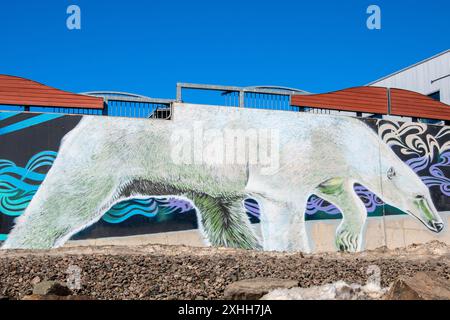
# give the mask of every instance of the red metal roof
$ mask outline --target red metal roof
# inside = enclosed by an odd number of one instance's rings
[[[98,109],[104,109],[104,102],[102,98],[92,97],[72,93],[53,88],[24,78],[6,75],[0,75],[0,105],[37,106],[75,108]]]
[[[400,116],[445,120],[450,120],[450,106],[424,95],[411,91],[399,89],[391,89],[379,87],[356,87],[333,92],[321,94],[303,95],[293,95],[291,101],[291,105],[302,107],[309,107],[334,110],[381,114],[388,114]]]
[[[394,115],[407,116],[421,118],[445,120],[450,120],[450,105],[437,101],[427,96],[411,91],[399,89],[390,89],[391,93],[391,114]]]
[[[294,106],[309,107],[314,107],[324,109],[332,109],[344,111],[348,111],[374,113],[387,113],[388,109],[387,92],[385,88],[373,87],[356,87],[323,94],[301,95],[296,95],[292,96],[291,104]]]

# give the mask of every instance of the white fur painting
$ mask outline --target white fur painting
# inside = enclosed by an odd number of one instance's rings
[[[444,225],[433,203],[428,189],[414,171],[407,165],[363,122],[356,118],[278,111],[178,104],[174,107],[172,120],[143,119],[85,116],[77,126],[65,136],[53,166],[23,215],[19,217],[3,248],[53,248],[61,246],[73,235],[96,222],[115,204],[126,199],[152,196],[157,197],[174,196],[190,200],[196,209],[200,228],[206,242],[211,245],[255,249],[310,252],[311,248],[305,226],[305,211],[308,197],[316,195],[336,206],[342,213],[343,219],[336,231],[335,242],[338,250],[354,252],[362,249],[362,235],[367,216],[366,208],[354,190],[354,185],[359,184],[370,190],[386,203],[399,209],[423,223],[425,227],[434,232],[441,232]],[[261,210],[261,236],[256,235],[245,213],[242,201],[249,197],[255,199]]]

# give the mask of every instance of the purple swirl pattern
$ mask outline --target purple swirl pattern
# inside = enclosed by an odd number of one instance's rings
[[[418,173],[427,168],[429,164],[428,157],[425,156],[421,157],[412,158],[406,161],[406,162],[421,178],[424,183],[428,188],[435,187],[439,187],[440,191],[446,196],[450,196],[450,179],[446,176],[441,168],[450,166],[450,151],[447,151],[440,155],[440,159],[439,163],[431,165],[428,170],[428,175],[425,176]],[[378,207],[383,206],[384,202],[376,195],[362,186],[356,185],[354,189],[357,194],[361,199],[366,207],[368,214],[372,213],[376,211]],[[340,211],[333,205],[316,196],[312,196],[308,202],[307,207],[306,214],[313,215],[321,211],[327,214],[332,215],[340,214]]]
[[[330,215],[342,214],[338,208],[322,199],[316,196],[311,196],[307,204],[306,210],[306,214],[311,216],[319,212],[323,212]],[[368,213],[376,212],[377,207],[381,206],[384,204],[382,200],[373,193],[364,187],[359,185],[355,185],[354,189],[356,193],[360,198],[363,202],[366,208]]]
[[[311,196],[307,203],[306,210],[306,214],[309,215],[313,215],[321,211],[331,215],[335,215],[340,214],[340,212],[338,208],[317,196]]]
[[[429,169],[430,176],[422,176],[421,178],[424,183],[429,187],[439,187],[440,191],[446,196],[450,196],[450,179],[446,177],[444,173],[441,168],[450,166],[450,150],[440,155],[440,161],[436,164],[431,165]]]
[[[172,198],[167,199],[167,205],[163,205],[172,212],[185,213],[190,211],[195,208],[193,206],[189,201],[178,198],[176,198],[172,197]]]
[[[257,219],[261,218],[260,217],[260,210],[258,204],[255,200],[251,199],[246,199],[244,202],[244,206],[248,215]]]
[[[360,198],[363,202],[369,214],[370,213],[376,211],[377,207],[385,205],[384,204],[384,202],[376,195],[375,194],[364,187],[359,185],[355,185],[354,189],[356,193]]]

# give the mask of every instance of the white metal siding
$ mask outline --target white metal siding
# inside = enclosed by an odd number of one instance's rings
[[[369,84],[372,86],[377,86],[395,88],[405,89],[421,93],[421,94],[428,95],[437,91],[440,90],[441,101],[450,105],[450,51],[448,51],[443,54],[435,57],[429,60],[402,71],[379,81]],[[440,80],[436,79],[443,78]]]

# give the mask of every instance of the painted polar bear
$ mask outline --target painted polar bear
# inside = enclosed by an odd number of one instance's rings
[[[17,221],[3,248],[51,248],[61,246],[73,235],[97,221],[116,203],[130,198],[179,196],[191,200],[197,211],[200,229],[209,245],[287,251],[298,250],[310,252],[305,225],[305,209],[308,198],[314,194],[335,205],[342,212],[343,220],[337,229],[335,239],[338,250],[357,251],[361,249],[363,228],[367,217],[366,208],[353,190],[355,183],[363,185],[389,204],[420,220],[430,230],[440,233],[444,225],[433,204],[429,191],[416,174],[363,122],[354,118],[279,111],[231,108],[180,104],[174,106],[173,120],[156,120],[85,116],[76,127],[63,138],[57,159],[25,212]],[[266,170],[261,163],[247,161],[197,161],[199,153],[223,144],[220,133],[233,132],[239,139],[239,134],[251,130],[270,130],[277,137],[271,145],[253,140],[259,151],[276,153],[276,170]],[[256,235],[245,213],[242,200],[249,196],[258,202],[261,212],[261,238]],[[202,128],[204,134],[186,138],[195,126]],[[185,152],[180,159],[173,156],[181,150]]]

